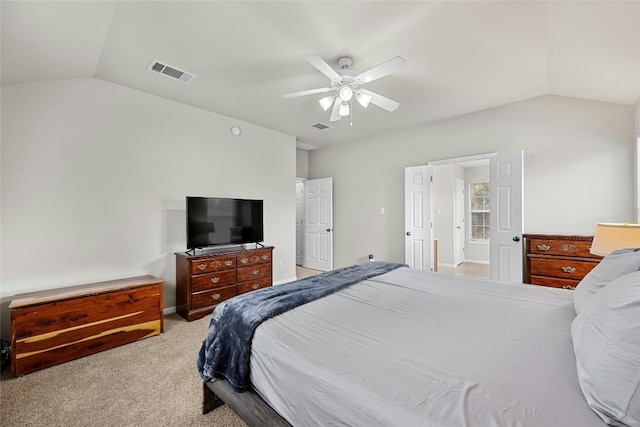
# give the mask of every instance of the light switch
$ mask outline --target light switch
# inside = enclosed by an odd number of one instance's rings
[[[380,214],[385,214],[385,208],[380,208]]]

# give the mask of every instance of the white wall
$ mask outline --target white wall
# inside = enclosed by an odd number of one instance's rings
[[[452,164],[450,165],[442,165],[433,167],[433,185],[432,190],[433,194],[434,224],[434,237],[438,239],[438,263],[448,267],[454,267],[455,219],[455,180],[461,173],[461,168]]]
[[[308,152],[303,150],[296,150],[296,178],[308,178]]]
[[[311,152],[309,156],[309,178],[334,177],[334,266],[339,267],[366,260],[367,253],[376,253],[376,258],[404,262],[404,168],[437,160],[494,152],[524,150],[525,200],[524,220],[526,232],[592,234],[597,222],[633,220],[634,107],[555,96],[544,96],[423,126]],[[378,213],[381,207],[385,208],[385,215]],[[392,114],[403,114],[400,110]]]
[[[295,188],[296,160],[295,137],[181,104],[97,79],[73,79],[2,86],[2,212],[1,295],[5,303],[17,293],[145,274],[151,274],[164,279],[165,308],[175,306],[175,252],[186,250],[185,229],[185,195],[254,198],[264,199],[265,243],[274,246],[274,283],[295,279]],[[233,124],[242,128],[242,135],[235,137],[228,131]]]

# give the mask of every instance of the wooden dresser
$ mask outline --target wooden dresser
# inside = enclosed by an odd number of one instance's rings
[[[176,293],[177,313],[188,321],[199,319],[212,312],[217,304],[237,295],[272,285],[272,257],[273,247],[260,247],[253,249],[229,249],[194,255],[190,255],[186,253],[176,253]]]
[[[163,330],[163,281],[149,275],[16,295],[9,306],[11,312],[11,373],[15,377],[144,338],[160,334]]]
[[[597,265],[603,257],[589,253],[593,236],[555,235],[525,234],[525,283],[568,289],[575,289],[581,279]]]

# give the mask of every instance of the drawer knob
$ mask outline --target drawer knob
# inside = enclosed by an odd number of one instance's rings
[[[550,249],[550,246],[549,246],[545,244],[539,244],[541,245],[537,245],[537,248],[542,251],[546,251]]]
[[[561,268],[564,273],[573,273],[577,270],[576,269],[570,266],[566,266]]]
[[[242,258],[241,261],[242,264],[244,264],[248,263],[249,259],[248,261],[248,258]]]
[[[258,275],[260,272],[260,270],[256,269],[257,270],[253,270],[252,273],[254,275]]]
[[[205,270],[206,268],[206,264],[198,264],[197,267],[200,270]]]
[[[220,280],[220,278],[219,277],[215,277],[211,279],[211,283],[215,284],[219,282]]]
[[[573,290],[577,289],[576,288],[576,287],[568,285],[566,285],[562,287],[562,289]]]
[[[225,261],[225,265],[228,266],[230,266],[234,263],[230,260],[226,260],[228,261]]]
[[[269,258],[269,256],[267,255],[263,255],[262,258],[264,261],[268,260]]]
[[[219,300],[221,296],[221,294],[217,293],[215,294],[213,294],[212,297],[213,300]]]
[[[253,284],[252,287],[252,289],[256,290],[261,286],[258,284]]]

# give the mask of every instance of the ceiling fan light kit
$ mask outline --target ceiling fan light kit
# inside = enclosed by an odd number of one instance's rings
[[[334,102],[335,96],[327,96],[322,98],[318,101],[321,107],[324,111],[326,111],[332,106]]]
[[[350,107],[348,103],[346,102],[342,102],[340,105],[338,115],[339,113],[340,117],[346,117],[350,115]]]
[[[350,57],[342,57],[338,61],[341,70],[336,71],[317,55],[308,54],[303,56],[309,63],[329,78],[331,87],[320,88],[284,94],[281,96],[286,99],[303,96],[334,91],[338,93],[323,97],[318,101],[322,109],[326,111],[333,105],[330,121],[337,121],[351,114],[350,102],[354,97],[362,107],[367,108],[370,103],[390,112],[394,111],[399,107],[399,103],[383,96],[359,87],[370,82],[389,75],[404,69],[407,65],[405,60],[398,56],[387,61],[362,73],[358,74],[349,68],[353,62]]]

